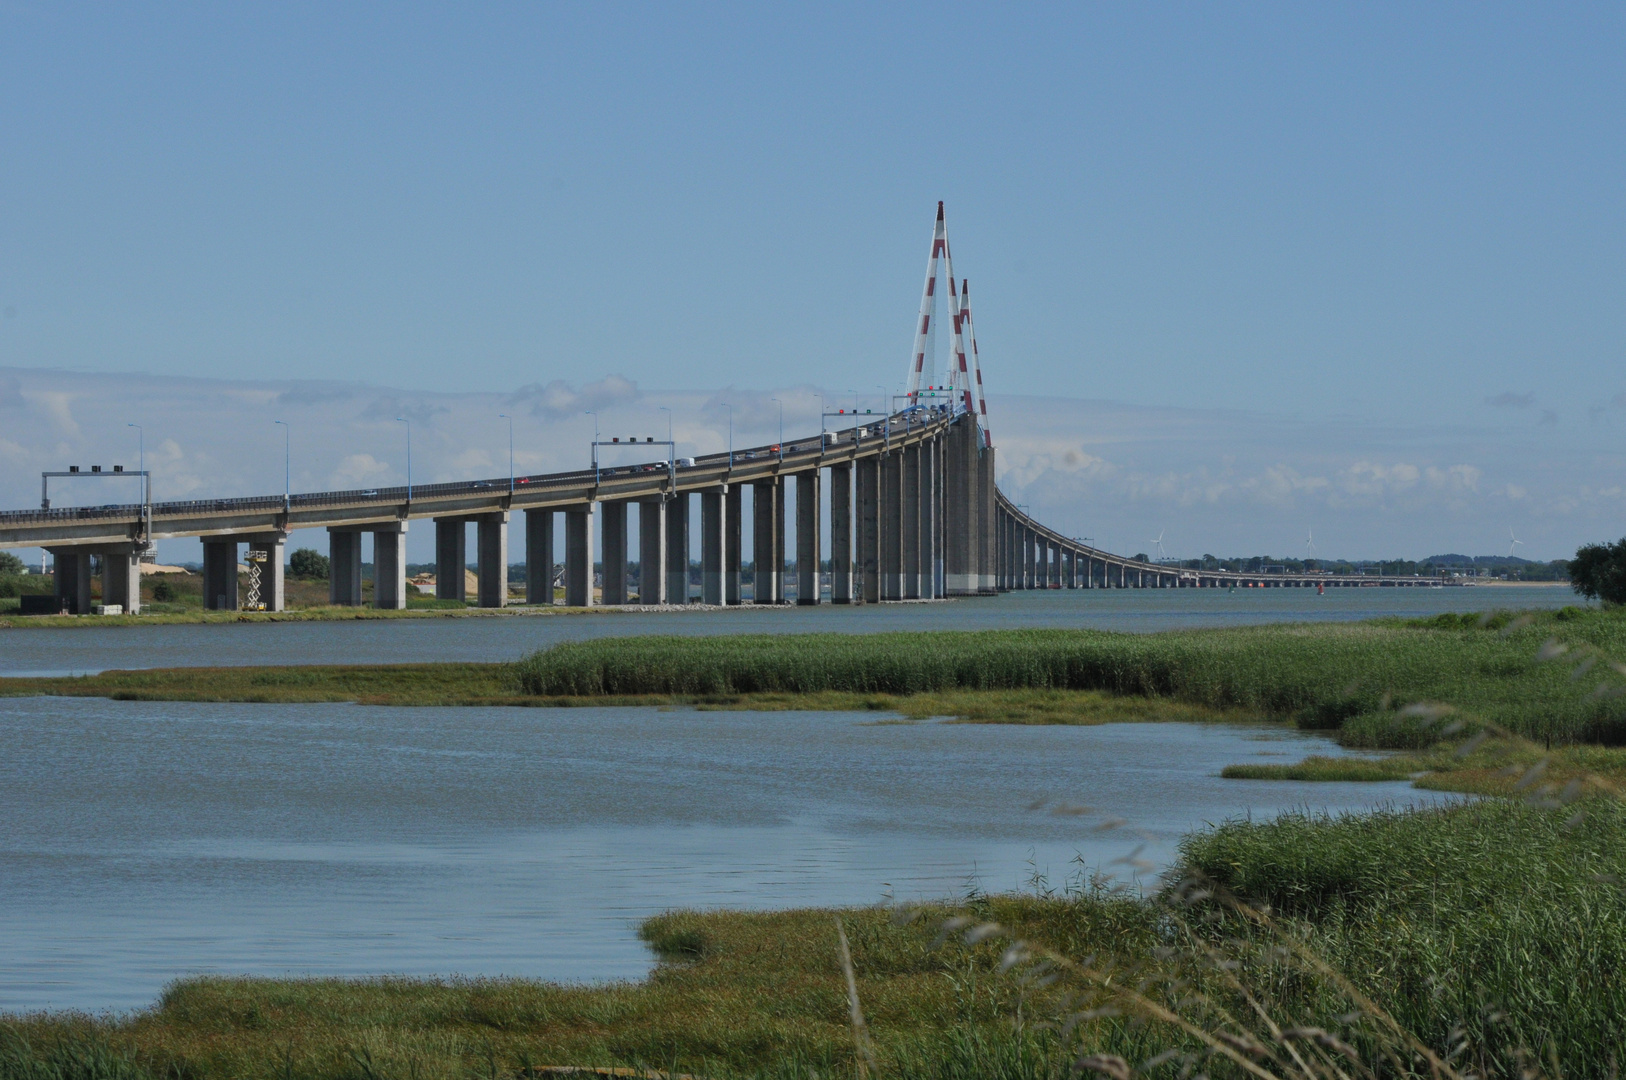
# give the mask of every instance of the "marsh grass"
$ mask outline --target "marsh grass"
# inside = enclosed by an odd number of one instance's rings
[[[520,684],[531,694],[573,696],[668,695],[674,697],[853,694],[907,697],[958,692],[983,693],[1098,691],[1121,697],[1171,701],[1223,714],[1245,714],[1289,720],[1307,728],[1346,729],[1350,745],[1416,749],[1436,742],[1431,711],[1439,703],[1546,743],[1626,744],[1626,704],[1618,668],[1582,657],[1581,652],[1626,643],[1626,617],[1617,612],[1567,609],[1556,613],[1443,621],[1273,626],[1136,635],[1092,631],[1042,630],[845,635],[608,638],[557,645],[520,662]],[[1575,641],[1542,651],[1561,634]]]
[[[1403,780],[1422,770],[1408,757],[1395,757],[1376,759],[1311,756],[1296,764],[1242,764],[1226,766],[1220,776],[1230,779],[1281,780],[1319,782],[1376,782]]]

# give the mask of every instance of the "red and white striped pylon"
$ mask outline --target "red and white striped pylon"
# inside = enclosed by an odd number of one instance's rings
[[[943,201],[939,201],[919,315],[916,325],[915,346],[912,357],[906,392],[911,400],[915,399],[920,391],[925,361],[932,341],[931,326],[936,307],[936,289],[940,261],[947,248]]]
[[[969,296],[969,286],[968,279],[961,279],[961,299],[960,310],[970,348],[972,374],[976,391],[977,421],[982,431],[985,446],[991,447],[991,434],[988,429],[986,404],[980,367],[980,359],[977,348]]]
[[[935,225],[923,292],[906,392],[911,401],[918,401],[924,370],[933,339],[932,324],[936,309],[937,287],[940,265],[948,277],[948,305],[952,323],[952,351],[949,383],[966,412],[979,416],[979,424],[985,427],[986,408],[981,399],[980,365],[976,372],[977,396],[973,401],[971,368],[968,364],[964,340],[965,315],[962,311],[962,293],[957,287],[953,270],[951,248],[947,239],[944,206],[940,200]]]

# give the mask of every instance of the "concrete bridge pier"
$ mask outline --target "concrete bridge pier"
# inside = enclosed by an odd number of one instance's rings
[[[601,531],[600,561],[602,565],[601,578],[601,600],[604,605],[625,605],[629,600],[628,581],[628,553],[627,502],[617,500],[608,500],[600,503]]]
[[[974,422],[968,415],[950,426],[945,437],[944,583],[946,596],[977,595],[980,591],[980,550],[982,543],[980,524],[983,503],[979,491],[978,433]]]
[[[204,607],[208,610],[237,610],[240,604],[238,586],[238,543],[237,539],[203,538],[203,553],[202,582]]]
[[[50,548],[52,557],[55,593],[58,610],[63,610],[76,615],[88,614],[90,610],[92,575],[90,552],[75,547]]]
[[[783,481],[777,478],[753,484],[754,586],[754,604],[777,604],[782,600],[784,536]]]
[[[679,493],[665,501],[662,508],[666,518],[665,531],[666,559],[666,603],[685,604],[689,603],[690,499],[688,493]]]
[[[829,472],[831,516],[831,592],[830,599],[832,604],[851,604],[854,598],[853,579],[853,541],[852,518],[853,470],[851,464],[831,465]]]
[[[593,520],[596,515],[597,503],[589,502],[565,510],[565,602],[566,606],[587,607],[594,605],[594,567],[595,561]]]
[[[881,599],[880,536],[880,506],[881,472],[879,458],[867,458],[856,461],[856,539],[857,549],[854,560],[857,577],[857,598],[866,603],[877,603]]]
[[[476,520],[478,605],[483,608],[500,608],[506,606],[508,591],[508,557],[507,528],[509,515],[506,510],[479,516]]]
[[[973,434],[978,450],[976,567],[978,576],[977,591],[979,595],[994,595],[997,591],[995,583],[995,517],[997,506],[997,490],[995,468],[995,451],[993,447],[984,445],[984,439],[980,431],[973,426]]]
[[[406,608],[406,554],[405,545],[408,521],[402,520],[392,524],[373,527],[374,543],[374,608],[384,610],[401,610]]]
[[[526,536],[526,604],[552,606],[554,602],[553,577],[554,551],[554,523],[552,509],[525,510]]]
[[[932,560],[933,598],[944,598],[946,594],[947,476],[947,441],[939,435],[932,440],[933,501],[931,510],[932,522]]]
[[[435,595],[437,599],[444,600],[464,601],[466,597],[466,531],[467,519],[462,517],[434,518],[436,538],[436,576]]]
[[[329,603],[338,606],[361,606],[363,599],[361,543],[361,528],[346,526],[332,526],[328,528],[330,546]]]
[[[924,598],[935,599],[939,597],[937,566],[937,555],[939,506],[940,498],[937,439],[920,445],[918,453],[920,504],[918,519],[920,535],[918,540],[920,595]]]
[[[821,474],[815,469],[796,475],[796,542],[797,604],[801,606],[818,605],[821,599],[820,577],[821,545]]]
[[[742,602],[743,513],[743,485],[729,484],[726,489],[723,498],[723,561],[722,592],[723,602],[731,606],[739,606]]]
[[[668,604],[666,575],[668,538],[666,529],[665,498],[640,501],[639,507],[639,555],[640,567],[639,604]]]
[[[879,527],[880,599],[895,602],[904,598],[904,520],[903,455],[901,451],[894,451],[881,456],[879,475]]]
[[[266,611],[285,611],[285,555],[286,533],[279,532],[252,534],[244,538],[248,541],[250,551],[264,556],[259,562],[260,568],[259,599]]]
[[[725,492],[721,490],[701,493],[702,604],[721,606],[725,599],[723,579],[724,557],[724,514]]]

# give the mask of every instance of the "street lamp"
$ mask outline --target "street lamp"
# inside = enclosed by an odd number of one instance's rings
[[[404,423],[406,427],[407,490],[407,503],[411,504],[412,496],[411,449],[411,426],[409,418],[397,417],[395,421]]]
[[[507,419],[508,423],[509,445],[510,483],[510,498],[514,496],[515,484],[514,451],[513,446],[513,418],[507,414],[499,414],[499,418]]]
[[[783,444],[784,440],[783,435],[783,402],[776,398],[770,398],[771,401],[779,405],[779,438],[777,446],[778,448],[778,460],[782,465],[784,451]]]
[[[728,403],[722,403],[724,408],[728,410],[729,417],[728,422],[728,467],[731,474],[734,463],[733,454],[733,445],[732,422],[733,406]]]
[[[285,515],[290,512],[291,502],[291,426],[286,422],[276,419],[273,424],[285,427]]]
[[[583,414],[592,416],[594,421],[594,431],[592,449],[592,461],[595,487],[599,482],[598,450],[599,434],[599,420],[596,410],[587,410]]]

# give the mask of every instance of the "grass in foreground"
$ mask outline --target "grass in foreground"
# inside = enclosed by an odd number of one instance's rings
[[[1558,808],[1495,800],[1442,809],[1335,818],[1289,816],[1269,825],[1236,821],[1185,840],[1186,880],[1146,901],[1087,884],[1053,895],[978,897],[955,909],[675,913],[647,921],[641,932],[663,961],[645,982],[567,987],[523,980],[188,980],[172,986],[153,1010],[118,1019],[62,1015],[0,1018],[0,1078],[255,1080],[534,1076],[539,1065],[648,1066],[717,1077],[851,1075],[867,1045],[876,1076],[1064,1078],[1079,1060],[1106,1076],[1243,1076],[1245,1060],[1258,1077],[1398,1075],[1538,1076],[1607,1077],[1626,1013],[1626,900],[1618,879],[1626,854],[1626,819],[1617,803],[1595,799]],[[849,938],[856,993],[867,1026],[855,1041],[834,915]]]

